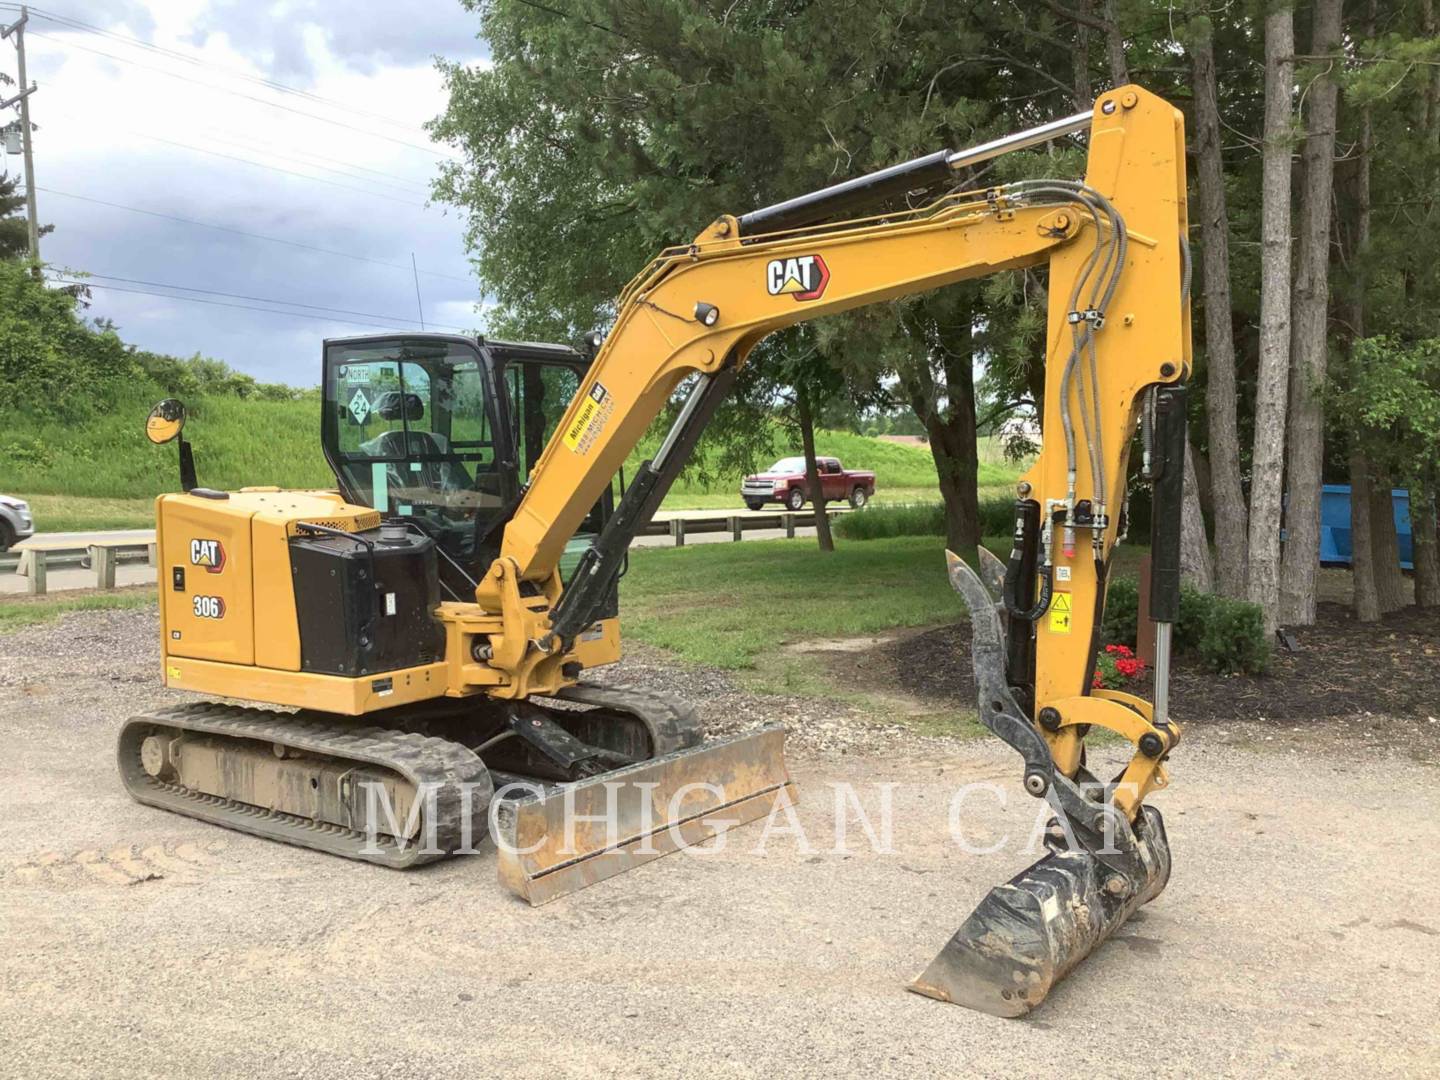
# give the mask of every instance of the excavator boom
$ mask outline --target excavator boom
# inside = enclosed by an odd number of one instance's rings
[[[663,251],[622,293],[617,318],[506,529],[495,568],[477,595],[482,607],[503,599],[491,582],[549,581],[568,533],[685,380],[693,380],[680,415],[545,618],[513,676],[540,682],[591,620],[597,599],[617,573],[635,530],[647,520],[751,349],[767,334],[798,322],[1010,269],[1049,264],[1043,449],[1017,488],[1015,546],[1008,564],[994,568],[992,589],[953,555],[949,575],[972,613],[980,720],[1022,756],[1024,789],[1054,807],[1056,851],[987,899],[915,985],[918,992],[1006,1015],[1021,1015],[1136,907],[1163,890],[1171,862],[1160,815],[1143,800],[1168,781],[1163,763],[1181,736],[1167,714],[1168,669],[1157,673],[1157,703],[1092,687],[1110,558],[1120,532],[1131,440],[1138,424],[1145,433],[1144,477],[1156,484],[1155,585],[1152,610],[1165,645],[1178,602],[1179,480],[1184,467],[1184,379],[1190,370],[1189,283],[1183,124],[1179,111],[1138,87],[1121,87],[1100,97],[1091,112],[966,151],[939,153],[741,217],[722,216],[687,245]],[[1088,128],[1088,159],[1084,180],[1042,179],[947,195],[917,210],[817,225],[836,213],[949,178],[979,160]],[[1104,784],[1085,769],[1085,736],[1099,727],[1129,741],[1133,755],[1121,775]]]

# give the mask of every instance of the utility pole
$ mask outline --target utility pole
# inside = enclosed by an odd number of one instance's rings
[[[19,95],[0,104],[1,109],[19,102],[23,161],[27,206],[29,254],[35,276],[40,276],[39,259],[39,230],[36,198],[31,130],[28,99],[37,87],[28,84],[27,79],[24,28],[28,20],[28,8],[22,5],[20,18],[13,24],[0,31],[0,40],[7,39],[14,33],[17,55]]]

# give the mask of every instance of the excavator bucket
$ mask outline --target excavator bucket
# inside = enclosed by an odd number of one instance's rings
[[[538,906],[685,847],[694,845],[798,801],[784,762],[784,728],[768,727],[754,734],[714,742],[647,760],[591,779],[562,785],[516,800],[502,800],[496,808],[493,835],[497,845],[499,880],[511,891]]]
[[[1025,762],[1025,786],[1031,794],[1045,796],[1057,815],[1047,833],[1048,854],[1006,883],[992,889],[909,988],[917,993],[1003,1017],[1022,1017],[1041,1003],[1056,984],[1126,921],[1137,908],[1162,892],[1169,880],[1171,857],[1161,814],[1145,805],[1132,823],[1102,798],[1105,788],[1082,768],[1073,779],[1057,771],[1045,743],[1013,698],[1005,673],[1000,619],[1004,604],[997,601],[1004,566],[981,548],[981,575],[947,551],[949,579],[969,607],[973,632],[973,665],[980,696],[982,722],[1021,754]]]
[[[1006,883],[992,889],[911,986],[916,993],[1003,1017],[1022,1017],[1042,1002],[1056,984],[1128,919],[1137,908],[1163,891],[1170,873],[1170,855],[1161,815],[1147,806],[1137,833],[1141,858],[1132,870],[1108,868],[1096,855],[1084,850],[1054,850]]]

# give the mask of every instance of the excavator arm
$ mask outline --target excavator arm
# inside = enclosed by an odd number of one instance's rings
[[[1190,361],[1183,126],[1178,110],[1133,85],[1110,91],[1088,113],[970,151],[941,153],[742,217],[722,216],[687,245],[663,251],[620,295],[615,323],[540,460],[504,534],[498,558],[476,591],[479,607],[504,616],[489,663],[507,678],[492,694],[518,697],[564,681],[576,638],[589,627],[636,531],[647,521],[756,342],[792,324],[1006,270],[1049,264],[1043,450],[1017,487],[1015,547],[1006,565],[982,550],[981,574],[950,555],[950,578],[971,610],[980,720],[1022,756],[1024,788],[1054,808],[1056,848],[1049,856],[991,894],[914,986],[920,992],[1009,1016],[1027,1012],[1072,965],[1166,884],[1170,857],[1159,816],[1143,799],[1167,782],[1163,763],[1181,734],[1167,715],[1168,668],[1157,673],[1157,702],[1091,687],[1107,574],[1121,525],[1130,448],[1137,425],[1145,430],[1145,476],[1156,482],[1155,601],[1168,666],[1168,630],[1178,599],[1179,482],[1185,445],[1183,383]],[[873,200],[947,180],[967,165],[1068,132],[1089,131],[1084,181],[1038,179],[947,195],[913,211],[829,221]],[[635,446],[688,378],[693,381],[677,420],[563,590],[556,569],[565,544]],[[1086,771],[1085,735],[1100,727],[1130,742],[1133,754],[1121,775],[1105,783]]]

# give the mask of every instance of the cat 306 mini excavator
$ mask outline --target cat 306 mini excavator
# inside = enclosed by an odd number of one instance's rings
[[[617,584],[631,539],[650,518],[753,346],[770,332],[809,319],[1007,269],[1049,264],[1049,312],[1042,452],[1019,484],[1010,561],[983,557],[980,575],[951,555],[949,576],[971,610],[980,720],[1022,756],[1024,790],[1054,809],[1049,854],[986,897],[912,988],[1000,1015],[1019,1015],[1168,881],[1170,856],[1160,815],[1143,800],[1167,782],[1163,763],[1181,736],[1167,709],[1169,632],[1178,604],[1178,522],[1185,439],[1183,381],[1190,367],[1184,144],[1180,113],[1133,85],[1106,92],[1091,111],[965,151],[944,151],[707,227],[692,243],[664,251],[624,289],[609,336],[588,351],[421,333],[326,341],[321,439],[339,491],[213,490],[198,486],[191,447],[180,437],[181,493],[157,501],[164,682],[173,688],[300,709],[296,713],[215,702],[182,704],[131,718],[119,734],[119,771],[137,800],[268,837],[400,868],[471,848],[492,825],[503,882],[536,904],[761,815],[793,797],[779,728],[707,745],[689,705],[585,680],[586,671],[618,660]],[[1121,528],[1130,448],[1138,425],[1154,496],[1152,612],[1159,628],[1155,701],[1091,687],[1109,560]],[[915,192],[959,188],[968,168],[1009,151],[1088,131],[1085,179],[1039,179],[942,194],[913,209]],[[689,378],[683,404],[659,449],[616,500],[612,483],[628,454]],[[1119,733],[1134,752],[1119,775],[1104,781],[1087,770],[1085,738],[1096,727]],[[184,408],[163,401],[147,423],[155,442],[179,437]]]

